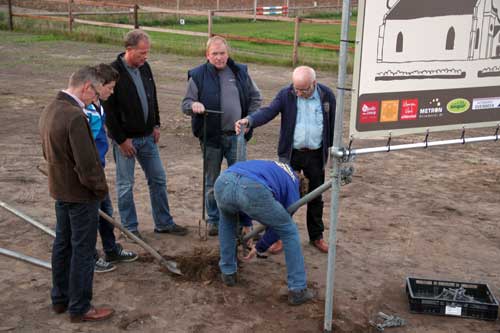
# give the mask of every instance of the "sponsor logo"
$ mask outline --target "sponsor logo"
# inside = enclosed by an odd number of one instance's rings
[[[447,109],[450,113],[459,114],[468,111],[470,107],[470,102],[467,100],[463,98],[458,98],[451,100],[447,105]]]
[[[418,107],[418,99],[403,99],[401,103],[401,110],[400,119],[403,120],[415,120],[417,119]]]
[[[433,99],[423,105],[422,106],[419,110],[419,117],[420,119],[425,118],[434,118],[441,117],[443,114],[443,108],[439,99],[440,98],[433,98]]]
[[[500,108],[500,97],[490,97],[488,98],[474,98],[472,102],[472,110],[496,109]]]
[[[381,103],[381,112],[380,121],[383,122],[391,122],[398,121],[399,100],[383,100]]]
[[[379,102],[377,101],[369,101],[365,102],[362,102],[360,106],[359,119],[360,123],[371,123],[378,122],[379,114]]]

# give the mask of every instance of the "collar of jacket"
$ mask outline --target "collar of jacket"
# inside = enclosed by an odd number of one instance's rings
[[[229,57],[227,62],[227,66],[236,74],[239,72],[239,68],[238,67],[232,58]],[[214,65],[213,65],[207,60],[206,64],[210,72],[215,73],[213,74],[217,73],[217,70]]]

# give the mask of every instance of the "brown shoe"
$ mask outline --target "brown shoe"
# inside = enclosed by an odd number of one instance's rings
[[[327,253],[328,253],[328,245],[323,239],[319,239],[311,242],[313,246],[317,248],[320,252]]]
[[[83,314],[75,314],[70,315],[70,321],[73,323],[78,323],[86,321],[99,321],[107,319],[111,317],[114,312],[115,311],[111,308],[99,308],[91,307],[89,311],[87,313]]]
[[[269,252],[270,253],[275,255],[281,253],[283,250],[283,244],[281,240],[278,240],[270,246],[268,250]]]
[[[57,314],[61,314],[67,311],[67,305],[63,304],[53,304],[52,307],[53,311]]]

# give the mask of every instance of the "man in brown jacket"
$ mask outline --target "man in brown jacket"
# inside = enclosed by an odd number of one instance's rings
[[[71,322],[92,321],[106,319],[112,315],[113,310],[108,308],[95,308],[91,306],[94,265],[94,256],[97,233],[98,209],[99,203],[105,196],[108,190],[104,173],[94,141],[83,108],[94,100],[99,94],[102,84],[95,68],[85,67],[72,74],[68,88],[58,93],[56,97],[42,112],[39,124],[44,158],[48,161],[49,184],[50,195],[55,199],[56,225],[56,237],[53,244],[52,261],[52,275],[53,285],[51,293],[53,310],[57,313],[69,312]]]

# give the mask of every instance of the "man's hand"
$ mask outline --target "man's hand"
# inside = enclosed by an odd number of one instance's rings
[[[255,245],[252,244],[252,246],[250,252],[246,256],[241,259],[247,262],[250,261],[256,256],[257,252]]]
[[[154,142],[157,143],[159,142],[160,136],[160,129],[159,127],[155,127],[153,130],[153,134]]]
[[[248,119],[244,118],[242,119],[241,119],[236,122],[235,123],[235,129],[236,135],[239,135],[241,131],[241,127],[244,126],[245,126],[245,133],[248,132],[248,125],[249,123]]]
[[[205,108],[203,104],[199,102],[193,102],[191,107],[193,112],[193,113],[200,114],[204,113],[205,112]]]
[[[132,139],[131,138],[127,138],[123,143],[119,145],[120,150],[123,155],[130,158],[131,157],[135,156],[136,152],[136,150],[133,145],[132,143]]]

